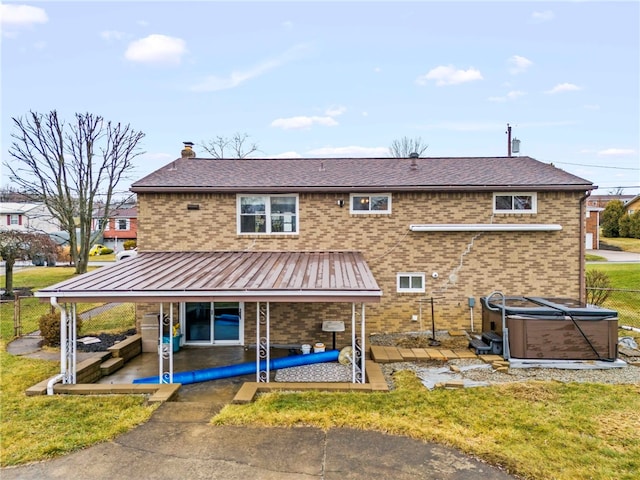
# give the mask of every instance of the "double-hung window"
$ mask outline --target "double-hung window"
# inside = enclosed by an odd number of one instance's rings
[[[397,292],[414,293],[425,293],[425,274],[423,273],[413,272],[415,273],[397,273]]]
[[[269,195],[263,196],[239,195],[237,200],[238,206],[238,232],[253,234],[298,234],[298,195]]]
[[[493,198],[494,213],[537,213],[537,200],[536,193],[494,193]]]
[[[350,213],[357,214],[391,214],[391,194],[352,194],[350,197]]]
[[[130,219],[116,219],[115,222],[115,229],[118,230],[129,230],[130,223]]]

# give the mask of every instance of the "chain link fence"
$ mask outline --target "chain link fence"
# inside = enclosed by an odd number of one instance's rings
[[[82,326],[78,334],[84,336],[96,336],[102,333],[121,333],[136,327],[136,305],[132,303],[106,303],[104,304],[77,304],[77,315],[82,321]],[[6,338],[33,335],[39,335],[39,321],[42,316],[49,313],[55,313],[55,309],[50,304],[33,297],[16,297],[15,301],[2,302],[2,338]]]
[[[587,288],[587,296],[590,298],[596,298],[603,299],[598,302],[599,306],[618,311],[619,325],[632,326],[630,327],[640,328],[640,290],[629,290],[605,288]]]

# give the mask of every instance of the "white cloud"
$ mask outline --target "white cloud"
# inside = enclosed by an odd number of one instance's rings
[[[533,65],[532,61],[522,56],[514,55],[507,60],[510,65],[509,72],[514,75],[525,72],[527,69]]]
[[[574,84],[565,82],[565,83],[558,84],[551,89],[546,91],[545,93],[549,94],[553,94],[572,91],[577,91],[582,90],[582,88]]]
[[[305,153],[313,156],[334,157],[389,157],[389,151],[388,147],[372,147],[350,146],[345,147],[325,147],[311,150]]]
[[[273,121],[270,126],[285,129],[307,129],[314,125],[331,126],[337,126],[338,124],[334,117],[342,115],[347,109],[343,106],[330,106],[325,112],[325,116],[298,116],[286,118],[280,118]]]
[[[255,78],[298,58],[307,49],[306,45],[301,44],[293,47],[276,57],[259,63],[258,64],[243,71],[235,71],[225,77],[213,75],[206,77],[204,81],[191,87],[191,90],[199,92],[207,92],[216,91],[234,88],[251,79]]]
[[[610,148],[598,151],[598,155],[605,156],[614,156],[631,155],[635,154],[635,150],[633,149],[615,148]]]
[[[291,30],[292,29],[294,24],[293,23],[292,21],[283,21],[282,24],[283,28],[287,30]]]
[[[466,70],[457,69],[452,65],[448,65],[446,66],[439,66],[431,70],[426,74],[417,78],[415,82],[419,85],[426,85],[429,80],[435,80],[437,86],[454,85],[483,79],[482,75],[480,71],[472,67]]]
[[[48,17],[44,9],[27,5],[22,5],[4,4],[0,6],[0,23],[4,26],[27,27],[36,24],[48,23]]]
[[[544,11],[537,11],[533,12],[531,16],[531,20],[535,23],[541,23],[553,20],[555,18],[555,14],[550,10],[546,10]]]
[[[294,151],[286,151],[288,152],[283,152],[278,154],[270,155],[266,155],[265,158],[304,158],[300,154]]]
[[[101,31],[100,34],[101,38],[108,41],[115,40],[121,40],[127,36],[124,32],[112,30]]]
[[[333,106],[329,108],[325,111],[325,115],[333,117],[341,115],[346,111],[346,107],[342,106]]]
[[[131,42],[128,47],[125,53],[125,58],[130,61],[149,64],[176,66],[180,64],[183,56],[187,53],[186,43],[183,39],[157,34],[153,34],[144,38]]]
[[[373,71],[376,73],[380,73],[382,71],[381,67],[374,67]]]
[[[314,125],[331,126],[337,126],[338,122],[331,116],[295,116],[297,117],[281,118],[272,121],[271,126],[284,129],[304,129],[309,128]]]
[[[526,92],[518,91],[509,91],[505,96],[499,97],[489,97],[488,100],[494,102],[502,102],[511,101],[516,99],[526,94],[524,93]]]

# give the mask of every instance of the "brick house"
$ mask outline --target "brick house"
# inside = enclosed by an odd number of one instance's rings
[[[599,249],[600,237],[600,214],[604,209],[604,208],[592,206],[587,206],[586,211],[585,238],[585,248],[590,250],[591,249],[595,250]]]
[[[116,252],[124,250],[123,243],[128,240],[136,240],[138,228],[137,209],[137,205],[124,205],[118,208],[112,209],[106,223],[102,238],[102,243]],[[95,231],[100,229],[102,220],[99,210],[93,221],[92,229]]]
[[[330,343],[331,333],[323,331],[324,322],[337,320],[346,323],[340,342],[355,345],[375,331],[403,332],[431,328],[430,302],[433,298],[436,329],[471,328],[473,301],[498,289],[508,295],[583,298],[586,200],[593,183],[528,157],[431,158],[209,159],[183,156],[134,183],[131,189],[138,197],[138,254],[136,258],[39,291],[37,296],[54,297],[57,302],[102,301],[137,301],[139,315],[164,316],[179,325],[186,345],[226,345],[275,344]]]

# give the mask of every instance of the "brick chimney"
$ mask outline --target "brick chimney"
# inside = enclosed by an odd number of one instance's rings
[[[181,151],[181,158],[192,158],[196,157],[196,153],[192,148],[194,144],[193,142],[185,141],[184,143],[183,141],[184,147]]]

